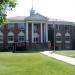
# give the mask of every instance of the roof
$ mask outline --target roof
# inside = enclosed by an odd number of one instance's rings
[[[31,20],[38,21],[47,21],[48,19],[48,18],[38,13],[36,13],[34,14],[29,16],[24,19],[26,20],[33,21]]]
[[[24,22],[25,16],[15,16],[17,17],[13,17],[7,18],[8,22]]]

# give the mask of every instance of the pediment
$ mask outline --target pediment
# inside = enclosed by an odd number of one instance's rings
[[[30,20],[37,21],[47,21],[48,19],[48,18],[38,13],[31,15],[25,18],[25,20],[27,20],[32,21]]]

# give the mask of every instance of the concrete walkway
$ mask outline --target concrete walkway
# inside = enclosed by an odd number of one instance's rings
[[[42,52],[39,53],[41,53],[48,56],[55,58],[55,59],[63,61],[70,64],[75,65],[75,58],[70,57],[66,56],[53,53],[50,51],[46,51]]]

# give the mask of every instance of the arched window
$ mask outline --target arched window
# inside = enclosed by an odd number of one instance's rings
[[[57,32],[56,35],[56,41],[61,41],[61,33]]]
[[[58,32],[57,31],[56,36],[61,36],[61,34],[62,33]]]
[[[70,33],[66,32],[68,33],[65,33],[65,41],[70,41]]]
[[[8,35],[8,43],[14,43],[14,33],[13,32],[9,32]]]
[[[25,41],[24,34],[22,31],[18,34],[18,41],[20,42],[24,42]]]

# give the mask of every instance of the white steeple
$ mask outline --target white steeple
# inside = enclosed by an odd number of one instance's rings
[[[32,1],[32,7],[30,11],[30,16],[35,14],[35,10],[33,10],[33,0]]]

